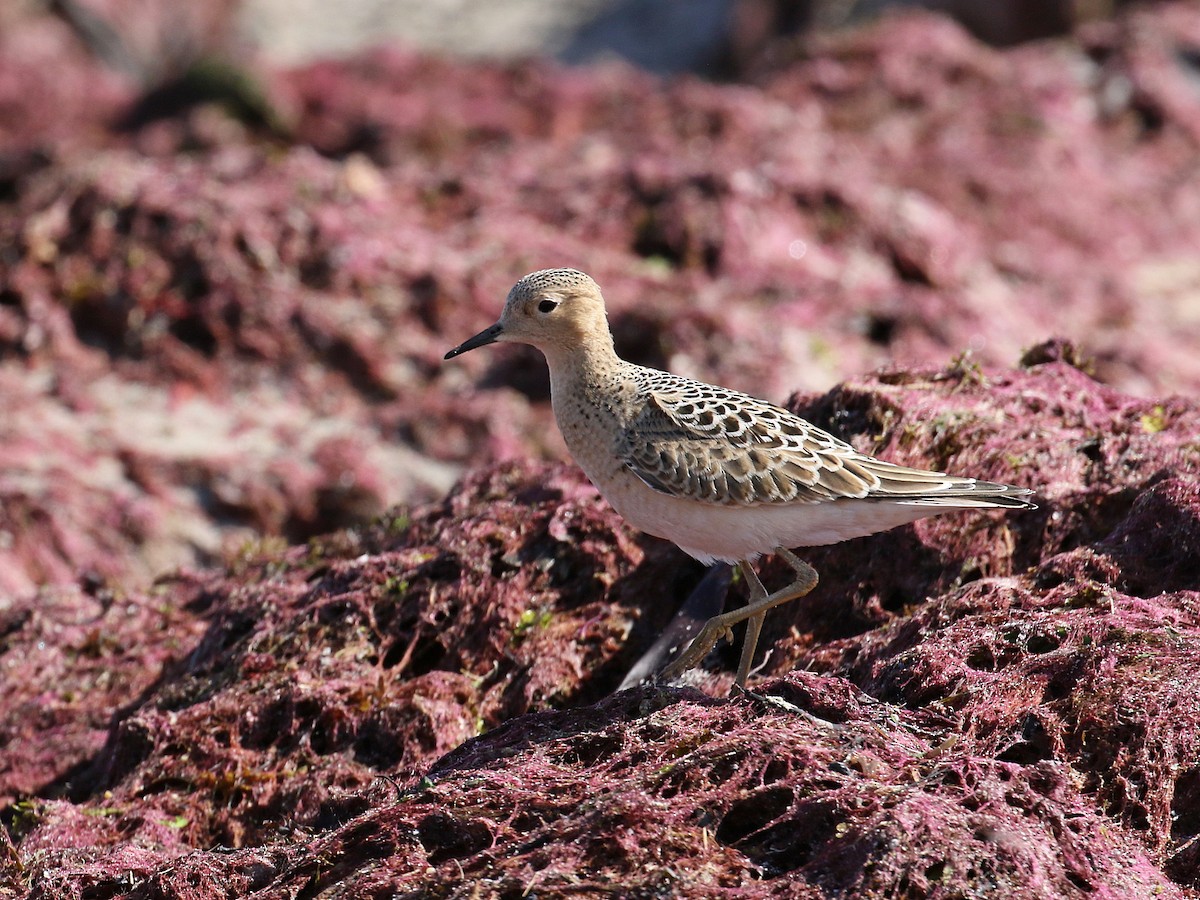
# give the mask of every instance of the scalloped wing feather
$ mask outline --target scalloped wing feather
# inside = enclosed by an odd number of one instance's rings
[[[619,440],[618,451],[625,465],[650,488],[673,496],[732,506],[796,503],[817,503],[843,499],[860,499],[952,507],[1029,506],[1017,497],[1028,490],[901,466],[866,456],[787,410],[737,392],[650,369],[638,368],[633,376],[646,403],[632,415]]]

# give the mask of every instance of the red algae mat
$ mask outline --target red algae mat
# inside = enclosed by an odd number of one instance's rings
[[[996,52],[931,16],[896,17],[782,53],[749,84],[661,83],[628,69],[450,63],[389,49],[260,77],[283,125],[268,132],[208,105],[128,126],[137,91],[90,59],[54,21],[32,15],[0,33],[0,848],[0,898],[405,897],[1200,898],[1200,267],[1199,9],[1162,3],[1056,41]],[[685,684],[614,691],[701,581],[703,570],[673,547],[631,531],[563,457],[537,355],[507,349],[442,367],[443,352],[493,320],[514,278],[547,264],[585,267],[606,288],[618,349],[630,358],[781,400],[868,453],[1034,488],[1037,511],[948,516],[807,554],[822,578],[812,595],[769,616],[752,693],[727,696],[737,647],[721,646]]]
[[[901,459],[948,459],[993,478],[1040,484],[1038,511],[951,517],[809,553],[823,580],[810,598],[767,619],[768,658],[751,694],[723,698],[735,661],[726,647],[683,687],[646,686],[610,694],[700,578],[701,570],[669,545],[632,533],[572,467],[521,463],[476,471],[442,501],[286,550],[266,551],[224,574],[179,573],[145,595],[78,594],[76,605],[16,604],[5,619],[6,708],[2,729],[20,749],[0,772],[15,848],[6,871],[38,897],[395,896],[645,895],[714,896],[1016,896],[1195,897],[1200,883],[1200,707],[1200,465],[1195,452],[1200,410],[1183,402],[1154,403],[1107,389],[1064,361],[1067,347],[1044,345],[1018,370],[896,370],[797,403],[859,444]]]

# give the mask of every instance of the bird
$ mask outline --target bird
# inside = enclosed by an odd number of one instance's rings
[[[824,546],[883,531],[929,516],[962,510],[1034,508],[1031,489],[903,466],[867,455],[783,407],[737,391],[628,362],[617,356],[601,289],[589,275],[572,268],[552,268],[526,274],[510,289],[498,321],[446,353],[445,361],[489,344],[508,342],[532,345],[543,353],[548,364],[552,409],[565,443],[577,464],[616,511],[637,529],[672,542],[702,564],[727,563],[737,567],[748,586],[747,604],[708,619],[687,648],[658,674],[668,682],[699,665],[721,639],[733,640],[733,625],[748,623],[734,684],[745,689],[766,612],[808,594],[818,583],[817,571],[793,552],[794,548]],[[796,578],[786,586],[768,593],[752,564],[769,553],[777,555],[793,569]]]

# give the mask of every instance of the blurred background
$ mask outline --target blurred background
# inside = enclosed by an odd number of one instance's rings
[[[659,74],[694,72],[706,78],[739,79],[778,50],[780,38],[800,38],[813,31],[843,28],[871,21],[890,8],[922,8],[952,17],[980,40],[997,47],[1066,34],[1081,23],[1111,18],[1128,3],[1121,0],[927,0],[522,0],[430,0],[341,0],[335,4],[313,0],[211,0],[190,4],[169,0],[10,0],[0,15],[0,23],[10,28],[47,15],[64,20],[91,49],[125,71],[149,78],[185,64],[197,53],[249,50],[277,65],[294,65],[318,59],[350,55],[378,44],[396,42],[408,47],[462,59],[512,59],[546,55],[575,65],[617,59]]]
[[[633,360],[716,381],[781,402],[878,368],[929,370],[956,359],[997,371],[1044,358],[1046,340],[1115,390],[1155,398],[1200,387],[1200,8],[1195,2],[785,2],[778,0],[315,1],[7,0],[0,16],[0,601],[62,584],[139,586],[174,566],[227,564],[265,544],[293,543],[443,495],[467,469],[514,458],[563,459],[540,357],[513,347],[442,365],[443,351],[493,321],[513,280],[533,269],[566,264],[588,270],[605,287],[619,350]]]
[[[656,73],[694,72],[711,78],[739,78],[779,48],[774,43],[815,31],[851,26],[874,19],[890,7],[927,9],[952,17],[982,41],[999,46],[1069,33],[1079,23],[1113,17],[1126,3],[1121,0],[1000,0],[712,0],[444,0],[342,0],[334,4],[310,0],[210,0],[187,4],[165,0],[9,0],[3,19],[7,26],[48,14],[64,20],[96,52],[133,74],[154,76],[201,53],[252,49],[273,64],[293,65],[327,57],[346,56],[373,45],[396,42],[425,51],[462,58],[510,59],[546,55],[574,64],[620,59]]]
[[[925,7],[953,17],[981,39],[998,46],[1067,33],[1077,22],[1113,16],[1121,0],[983,2],[979,0],[768,0],[513,0],[498,3],[464,0],[437,2],[351,2],[339,4],[336,15],[330,15],[329,5],[316,2],[265,2],[234,4],[232,29],[276,61],[294,63],[322,56],[343,54],[383,40],[398,40],[429,51],[467,57],[508,58],[549,54],[571,63],[583,63],[619,58],[659,74],[691,71],[711,77],[740,77],[774,41],[814,30],[841,27],[872,19],[889,6]]]

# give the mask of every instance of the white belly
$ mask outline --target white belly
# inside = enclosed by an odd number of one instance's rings
[[[953,507],[917,506],[852,500],[745,507],[716,505],[678,498],[655,491],[630,474],[597,486],[614,508],[636,528],[674,542],[690,555],[707,565],[718,560],[731,563],[774,552],[779,547],[789,548],[826,545],[883,531],[931,515],[954,511]]]

